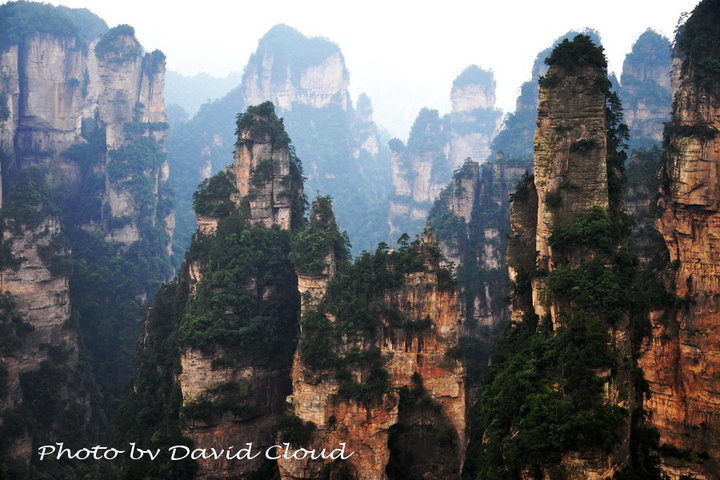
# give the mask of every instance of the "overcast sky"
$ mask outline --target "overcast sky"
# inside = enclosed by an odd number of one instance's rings
[[[366,91],[374,103],[376,120],[404,139],[410,124],[422,106],[439,109],[442,114],[450,110],[449,94],[453,78],[471,63],[492,69],[496,75],[498,104],[504,111],[512,111],[521,83],[529,79],[531,66],[536,54],[568,30],[589,27],[599,31],[608,56],[610,69],[619,75],[624,58],[639,35],[649,27],[671,38],[680,14],[692,10],[699,0],[476,0],[472,1],[450,0],[366,0],[353,2],[338,0],[214,0],[192,1],[122,0],[63,0],[50,3],[88,8],[106,20],[110,27],[124,22],[135,27],[137,37],[147,50],[159,48],[167,54],[167,68],[186,74],[205,72],[218,76],[243,69],[261,36],[276,23],[287,23],[307,35],[328,37],[342,48],[350,74],[352,96]]]

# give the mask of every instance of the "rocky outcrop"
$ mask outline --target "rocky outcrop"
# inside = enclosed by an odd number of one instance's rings
[[[217,366],[217,359],[225,358],[226,352],[218,348],[211,354],[192,349],[185,349],[180,360],[182,374],[178,377],[186,414],[193,405],[200,405],[204,402],[222,402],[224,398],[233,398],[235,404],[230,404],[223,410],[208,418],[188,418],[183,422],[182,434],[192,440],[194,448],[205,449],[234,446],[240,448],[251,441],[255,452],[264,451],[274,443],[273,433],[277,415],[285,407],[285,399],[290,392],[288,383],[289,369],[276,366],[272,368],[259,366],[231,367]],[[204,479],[231,479],[238,478],[261,467],[265,459],[261,456],[253,459],[202,459],[198,461],[199,468],[195,478]]]
[[[452,176],[452,171],[469,158],[482,163],[490,156],[490,143],[502,119],[502,112],[495,108],[495,82],[492,73],[473,65],[463,71],[454,81],[451,96],[453,109],[451,113],[441,118],[436,110],[422,109],[412,127],[406,147],[398,138],[390,141],[393,194],[390,200],[388,223],[391,236],[401,233],[418,233],[434,202]]]
[[[268,335],[280,336],[279,345],[249,356],[235,344],[227,344],[222,336],[198,346],[198,340],[185,340],[180,357],[181,370],[178,381],[182,396],[182,433],[193,441],[197,448],[216,448],[220,440],[227,446],[252,442],[255,449],[265,449],[274,444],[273,433],[277,415],[284,409],[286,396],[290,394],[290,372],[294,331],[296,327],[298,279],[271,271],[247,258],[237,258],[250,270],[234,272],[230,266],[208,266],[210,251],[197,256],[189,255],[185,268],[190,296],[183,322],[189,322],[194,302],[203,305],[195,315],[206,315],[208,309],[218,308],[231,317],[237,308],[247,313],[250,304],[266,308],[259,319],[270,329]],[[195,197],[198,233],[191,251],[201,243],[209,245],[226,241],[229,230],[220,231],[223,223],[237,218],[245,228],[259,227],[267,238],[260,243],[267,248],[279,248],[273,242],[279,241],[272,232],[295,229],[301,222],[304,198],[299,161],[294,155],[281,120],[277,118],[272,104],[267,102],[248,109],[237,121],[238,136],[233,163],[224,171],[204,181]],[[198,478],[239,478],[259,468],[265,459],[261,456],[252,460],[199,460]],[[234,306],[210,304],[208,299],[214,295],[214,289],[203,284],[217,281],[218,275],[243,275],[239,288],[234,282],[217,288],[229,295],[238,287],[246,302]],[[212,336],[214,325],[190,326],[188,335],[194,339]],[[282,258],[267,259],[275,270],[289,267],[287,247]],[[246,245],[245,256],[261,257],[260,245]],[[280,324],[279,315],[286,315],[288,324]],[[238,230],[232,235],[249,234]],[[209,329],[207,335],[196,330]],[[251,319],[242,317],[239,321],[246,322]]]
[[[242,86],[245,105],[255,105],[270,100],[278,109],[286,111],[292,110],[294,103],[319,108],[336,105],[347,111],[349,104],[349,96],[347,92],[349,77],[341,51],[336,45],[324,39],[318,38],[309,39],[288,25],[279,24],[270,29],[261,40],[257,50],[251,57],[243,76]],[[309,55],[301,56],[276,47],[287,42],[300,51],[310,51]],[[313,49],[313,42],[319,45],[320,49]]]
[[[580,33],[588,35],[597,45],[601,44],[598,32],[591,29],[585,29],[581,31],[570,31],[555,40],[551,46],[538,53],[532,67],[530,80],[522,84],[520,88],[520,94],[517,99],[515,111],[507,116],[501,129],[493,140],[491,147],[492,153],[496,155],[501,153],[508,159],[526,159],[528,165],[531,164],[534,147],[533,141],[536,125],[539,94],[539,86],[538,81],[540,77],[546,74],[548,67],[544,62],[554,47],[564,40],[573,38]]]
[[[32,399],[25,375],[37,374],[43,364],[57,372],[69,373],[77,377],[79,341],[77,329],[67,325],[70,319],[69,280],[69,271],[52,271],[48,264],[52,257],[57,262],[66,261],[70,253],[65,247],[59,247],[62,235],[59,220],[48,215],[35,226],[17,226],[18,230],[12,231],[4,229],[2,242],[15,264],[11,266],[5,266],[0,272],[0,287],[5,294],[2,300],[2,322],[5,334],[0,362],[0,367],[5,373],[4,383],[6,396],[0,399],[0,418],[8,423],[12,411],[26,411],[28,416],[33,415],[32,408],[23,403]],[[29,459],[33,451],[33,437],[38,433],[32,431],[28,424],[21,424],[19,432],[7,433],[2,453]],[[81,424],[88,422],[86,407],[89,400],[82,390],[70,392],[67,385],[61,385],[61,391],[55,392],[62,404],[61,411],[47,412],[62,417],[63,410],[77,403],[84,415],[76,420]],[[44,435],[58,434],[58,424],[45,425]],[[14,341],[19,342],[12,348]]]
[[[370,159],[378,157],[381,153],[382,148],[379,136],[378,128],[373,119],[373,109],[371,99],[363,93],[358,96],[356,107],[356,116],[352,125],[353,142],[354,147],[352,155],[355,159],[361,161],[360,168]]]
[[[171,180],[182,201],[189,202],[195,187],[207,174],[206,164],[199,168],[197,156],[210,160],[212,174],[225,168],[227,147],[234,143],[234,117],[248,106],[271,101],[284,121],[288,134],[293,140],[297,155],[302,158],[307,191],[334,196],[338,221],[353,239],[353,248],[357,251],[373,249],[378,242],[387,240],[387,200],[390,188],[389,151],[372,117],[372,106],[369,98],[361,93],[354,105],[348,90],[349,76],[343,55],[338,45],[325,38],[306,36],[288,25],[277,25],[269,30],[260,40],[246,67],[241,84],[223,98],[202,107],[193,120],[173,126],[177,133],[170,139],[169,150],[178,175]],[[190,218],[179,218],[178,224],[184,238],[190,238],[194,227]],[[346,194],[349,190],[358,193],[352,199]]]
[[[278,226],[285,231],[291,229],[294,213],[297,218],[297,211],[293,209],[302,196],[302,183],[300,179],[300,171],[295,158],[291,158],[287,137],[279,138],[274,136],[282,125],[262,125],[268,121],[265,113],[251,114],[249,109],[238,126],[238,137],[232,169],[235,177],[235,186],[239,195],[236,201],[239,205],[240,201],[247,200],[249,204],[249,222],[268,228]],[[272,104],[266,103],[260,106],[272,108]]]
[[[508,202],[510,193],[526,171],[526,165],[520,161],[510,161],[501,157],[481,165],[476,162],[467,161],[455,173],[453,179],[440,195],[430,212],[427,223],[437,236],[442,253],[452,266],[459,279],[466,320],[464,335],[468,338],[480,339],[484,342],[490,341],[492,332],[509,313],[505,299],[507,295],[502,295],[508,280],[505,267],[506,238],[509,232],[508,221]],[[482,271],[482,275],[472,273]]]
[[[106,181],[105,190],[101,195],[112,217],[117,219],[129,217],[133,220],[122,228],[109,228],[107,234],[107,240],[130,244],[142,237],[137,224],[140,207],[131,191],[106,171],[114,150],[129,145],[128,132],[150,137],[164,144],[165,113],[163,96],[165,67],[163,54],[158,51],[144,55],[131,27],[121,26],[111,30],[102,38],[83,45],[79,38],[43,33],[32,34],[2,53],[3,91],[6,96],[9,113],[3,124],[1,146],[4,153],[3,169],[6,174],[14,168],[37,167],[46,172],[51,185],[64,191],[81,190],[79,186],[84,180],[83,163],[89,160],[78,155],[78,150],[65,154],[71,146],[88,144],[88,129],[91,123],[103,129],[105,149],[110,152],[103,160],[99,169]],[[167,182],[167,164],[163,158],[151,171],[156,202],[163,184]]]
[[[443,126],[443,122],[436,110],[422,109],[412,128],[407,146],[397,139],[393,139],[389,144],[391,151],[391,168],[394,193],[390,201],[390,209],[388,221],[391,236],[406,232],[411,233],[419,231],[432,203],[437,197],[449,179],[450,168],[446,150],[446,133]]]
[[[538,333],[545,327],[552,335],[564,335],[568,328],[589,328],[586,322],[600,321],[608,336],[608,355],[617,366],[613,372],[597,365],[594,373],[603,385],[602,404],[633,413],[637,406],[631,366],[620,366],[621,359],[629,359],[633,350],[629,309],[606,318],[607,313],[577,296],[586,287],[574,286],[578,280],[572,276],[597,268],[609,268],[616,260],[608,252],[573,237],[591,212],[613,223],[622,203],[617,187],[619,171],[616,164],[625,158],[618,153],[623,128],[617,126],[618,118],[607,102],[611,99],[602,51],[586,36],[577,36],[574,40],[562,42],[547,59],[549,69],[540,81],[538,116],[535,140],[534,175],[523,180],[516,191],[510,215],[512,235],[508,249],[509,274],[514,286],[512,319],[519,322],[537,321]],[[557,465],[540,467],[533,465],[519,473],[523,479],[546,478],[555,469],[564,472],[567,478],[600,479],[611,477],[627,467],[630,462],[630,416],[611,427],[618,433],[615,445],[600,452],[592,448],[584,451],[580,445],[569,445],[570,451],[559,456]],[[523,428],[521,420],[509,428]],[[607,248],[620,249],[618,244]]]
[[[11,440],[22,430],[24,436],[20,443],[0,445],[1,468],[6,472],[5,453],[30,458],[32,442],[53,442],[69,436],[68,442],[87,442],[106,426],[103,420],[89,417],[101,409],[92,373],[98,362],[88,361],[89,367],[79,364],[78,357],[95,360],[93,348],[102,350],[103,360],[111,355],[96,332],[116,321],[117,312],[102,311],[112,297],[127,307],[133,302],[140,304],[155,287],[151,284],[167,277],[174,218],[166,187],[169,171],[164,156],[164,55],[158,51],[146,55],[127,24],[108,30],[106,23],[88,11],[28,2],[9,2],[0,9],[4,21],[0,57],[0,176],[2,180],[3,233],[2,292],[10,292],[3,305],[5,326],[16,332],[3,338],[3,346],[14,345],[13,350],[3,357],[0,367],[7,367],[10,379],[8,401],[2,404],[3,437]],[[101,250],[120,254],[158,247],[145,257],[150,266],[116,267],[118,292],[104,291],[94,298],[96,285],[82,284],[88,278],[79,273],[70,281],[72,266],[81,271],[91,265],[105,275]],[[124,353],[135,340],[130,335],[111,347],[118,354],[112,374],[126,370]],[[143,269],[143,278],[129,287],[118,288],[134,268]],[[120,338],[129,330],[128,325],[114,325]],[[75,300],[79,297],[92,306],[84,311]],[[103,391],[109,400],[116,392]],[[82,327],[85,342],[78,341]],[[78,428],[67,433],[68,425]],[[99,383],[114,381],[104,377]]]
[[[669,120],[672,98],[670,79],[671,66],[670,61],[670,40],[649,29],[638,38],[623,64],[620,94],[624,109],[624,119],[630,131],[631,144],[635,146],[648,146],[650,141],[658,142],[662,141],[663,124]]]
[[[373,317],[363,333],[357,330],[350,310],[336,310],[335,301],[353,296],[352,290],[338,291],[342,284],[334,285],[333,295],[327,294],[320,303],[304,310],[301,337],[293,369],[292,416],[310,431],[299,447],[332,450],[345,444],[347,453],[354,452],[348,459],[335,462],[309,459],[279,460],[281,479],[312,479],[321,471],[331,475],[347,475],[341,478],[375,479],[395,478],[399,472],[416,472],[435,478],[458,478],[464,457],[466,417],[465,376],[464,364],[452,355],[458,345],[462,323],[455,292],[441,283],[444,273],[433,258],[435,246],[430,243],[417,243],[396,253],[379,251],[375,257],[379,268],[389,272],[395,270],[398,276],[392,287],[370,288],[367,308],[383,313]],[[426,264],[418,271],[405,271],[400,256],[409,255]],[[368,281],[362,274],[362,267],[357,264],[345,273],[360,282]],[[323,324],[337,331],[337,337],[322,337],[326,331]],[[313,355],[318,348],[324,351],[324,360]],[[431,405],[430,412],[423,410],[422,405]],[[281,439],[288,434],[281,429]]]
[[[502,119],[502,112],[495,107],[495,81],[492,72],[481,69],[475,65],[471,65],[462,72],[454,81],[450,96],[452,107],[452,111],[447,117],[450,132],[449,153],[450,162],[455,168],[461,165],[465,159],[470,158],[478,162],[485,162],[490,156],[490,146]]]
[[[579,213],[586,212],[596,205],[607,211],[609,205],[608,174],[606,136],[605,93],[596,87],[597,81],[602,81],[604,73],[592,65],[569,72],[561,68],[550,69],[546,75],[545,83],[560,82],[564,88],[541,87],[538,114],[538,127],[535,134],[534,182],[538,197],[538,205],[535,249],[539,259],[538,268],[552,271],[554,267],[550,238],[554,232],[569,225]],[[536,313],[541,317],[550,314],[555,325],[559,323],[557,307],[546,301],[547,289],[543,279],[537,279],[533,286],[533,305]]]
[[[666,152],[661,181],[658,228],[668,248],[672,270],[671,290],[677,299],[677,308],[651,316],[652,332],[645,344],[641,362],[651,392],[647,403],[652,422],[660,431],[660,441],[669,446],[663,459],[666,472],[674,479],[683,478],[718,479],[719,458],[720,400],[717,376],[720,360],[717,338],[720,334],[717,323],[719,287],[717,277],[720,260],[716,254],[720,223],[718,178],[720,139],[719,131],[720,93],[716,77],[708,74],[708,66],[716,62],[717,52],[700,43],[699,38],[709,35],[716,39],[720,19],[717,15],[717,2],[705,1],[700,3],[679,33],[674,54],[674,103],[671,122],[666,128]]]

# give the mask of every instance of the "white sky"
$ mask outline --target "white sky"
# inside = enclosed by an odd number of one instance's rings
[[[261,36],[276,23],[287,23],[307,35],[328,37],[342,48],[350,74],[352,96],[365,91],[373,101],[376,120],[393,134],[405,138],[412,120],[423,106],[439,109],[442,114],[450,110],[449,94],[453,78],[467,66],[474,63],[494,71],[497,82],[498,107],[511,112],[521,84],[528,79],[535,55],[568,30],[589,27],[599,31],[608,56],[610,69],[619,75],[623,60],[637,37],[650,26],[671,39],[680,13],[692,10],[699,0],[434,0],[366,0],[351,2],[339,0],[210,0],[196,1],[122,0],[61,0],[50,3],[88,8],[107,21],[110,27],[124,22],[135,27],[138,38],[147,50],[159,48],[167,55],[168,68],[187,75],[203,71],[218,76],[242,70]]]

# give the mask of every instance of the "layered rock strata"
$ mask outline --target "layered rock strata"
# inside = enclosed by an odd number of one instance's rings
[[[51,442],[62,437],[69,424],[77,427],[66,443],[89,441],[89,436],[105,428],[104,420],[90,419],[100,403],[89,401],[95,387],[88,368],[79,363],[80,349],[77,303],[71,309],[70,294],[86,294],[70,290],[73,262],[70,232],[93,232],[124,251],[141,240],[149,240],[150,230],[157,234],[160,252],[170,252],[174,219],[165,188],[169,173],[163,154],[165,112],[163,96],[165,64],[162,52],[145,53],[127,24],[108,30],[106,23],[89,12],[26,2],[9,2],[0,11],[5,24],[0,55],[0,176],[2,181],[3,255],[0,285],[7,294],[3,303],[4,348],[0,369],[8,370],[8,396],[0,403],[4,438],[0,453],[30,459],[33,442]],[[122,294],[140,303],[153,287],[137,286],[137,290]],[[91,349],[89,334],[83,346],[86,357]],[[119,296],[106,291],[101,301]],[[150,148],[152,155],[138,149],[138,144]],[[37,24],[25,19],[37,16]],[[161,253],[159,263],[169,258]]]
[[[3,120],[0,135],[0,146],[4,155],[2,166],[5,177],[14,168],[37,167],[46,173],[51,186],[63,191],[82,190],[79,185],[84,181],[83,162],[76,150],[66,154],[71,146],[88,144],[89,128],[103,129],[102,147],[106,153],[93,172],[104,177],[105,187],[101,196],[109,217],[105,222],[120,218],[125,223],[122,227],[108,228],[107,239],[128,245],[140,239],[139,214],[143,207],[133,191],[125,183],[126,178],[114,176],[107,171],[113,151],[129,144],[129,133],[150,137],[162,144],[165,140],[166,117],[163,98],[165,65],[163,53],[156,51],[145,55],[130,26],[119,26],[86,45],[80,45],[81,39],[44,33],[32,35],[5,50],[0,60],[4,80],[0,89],[7,99],[8,116]],[[168,163],[163,159],[146,174],[152,177],[154,199],[142,199],[157,202],[169,177]],[[163,222],[170,238],[173,232],[171,212],[162,212],[162,218],[150,217],[152,223]],[[92,221],[96,227],[102,214],[98,211]],[[151,205],[154,213],[157,206]]]
[[[428,254],[437,248],[429,243],[414,245],[416,255],[426,263],[422,271],[404,273],[399,284],[385,291],[376,300],[386,314],[381,314],[372,330],[358,336],[351,333],[325,345],[328,356],[339,355],[337,366],[317,368],[308,352],[319,347],[317,321],[339,331],[352,331],[351,319],[330,305],[332,295],[337,295],[337,286],[318,303],[304,307],[304,320],[322,315],[323,319],[304,324],[292,374],[293,381],[292,414],[313,428],[303,447],[332,450],[343,444],[352,456],[342,461],[279,460],[281,479],[310,479],[322,472],[342,478],[373,479],[395,478],[399,472],[412,472],[435,478],[458,478],[464,460],[466,416],[465,371],[463,363],[451,355],[458,345],[462,324],[456,293],[438,284],[443,274]],[[379,365],[372,367],[350,363],[349,379],[335,370],[357,355],[361,358],[378,358]],[[383,377],[387,383],[375,393],[358,393],[382,382]],[[444,435],[445,443],[438,443],[438,435]],[[386,261],[394,259],[390,251]]]
[[[352,101],[348,90],[349,76],[343,55],[338,45],[325,38],[306,36],[288,25],[275,25],[259,41],[256,49],[249,59],[240,85],[221,99],[203,106],[193,120],[173,125],[176,135],[169,143],[171,157],[180,174],[172,179],[179,196],[188,202],[197,183],[225,167],[227,150],[234,142],[233,122],[236,114],[248,106],[267,101],[273,102],[291,137],[299,157],[303,159],[306,190],[334,197],[338,221],[353,239],[353,248],[357,251],[372,249],[377,242],[387,240],[387,199],[390,187],[389,151],[372,116],[372,105],[367,95],[359,94],[356,103]],[[194,228],[187,212],[180,220],[183,238],[189,238]],[[200,167],[195,158],[199,156],[210,161]],[[354,191],[358,194],[350,198],[346,191]]]
[[[679,33],[673,59],[673,77],[674,97],[672,121],[666,128],[665,159],[662,172],[657,226],[667,245],[672,270],[671,290],[677,299],[677,308],[655,313],[651,318],[652,332],[645,344],[641,362],[651,392],[647,405],[651,413],[651,421],[659,429],[661,442],[670,446],[664,458],[664,467],[671,478],[717,479],[719,470],[720,397],[716,372],[720,367],[720,351],[718,347],[718,275],[720,259],[717,255],[720,221],[718,187],[718,171],[720,164],[720,91],[715,77],[707,76],[707,64],[715,61],[717,53],[698,44],[700,35],[717,36],[720,19],[717,14],[717,2],[705,1],[698,6]]]
[[[256,449],[264,449],[274,444],[273,432],[277,416],[284,409],[286,396],[290,394],[291,351],[260,352],[261,358],[237,360],[226,360],[245,357],[230,345],[216,345],[203,349],[190,345],[181,349],[181,373],[178,379],[183,399],[182,432],[199,448],[212,448],[220,445],[243,445],[251,441]],[[275,115],[273,105],[268,102],[249,109],[238,121],[238,137],[233,163],[223,172],[205,182],[200,190],[207,192],[201,197],[196,197],[196,212],[198,216],[198,235],[195,242],[219,242],[218,235],[228,235],[228,231],[218,232],[219,224],[229,217],[239,216],[248,227],[259,227],[268,231],[278,229],[286,231],[297,227],[303,212],[302,182],[298,160],[294,156],[281,121]],[[249,303],[284,302],[291,308],[295,299],[297,283],[263,280],[262,275],[276,272],[260,272],[256,274],[249,273],[244,285]],[[264,457],[251,460],[199,460],[198,478],[240,478],[263,465]],[[207,257],[189,259],[186,266],[191,302],[203,285]],[[202,416],[189,414],[190,410],[204,404],[216,404],[224,402],[212,415]],[[294,335],[294,331],[274,332],[290,341]],[[236,402],[241,402],[243,406],[238,412]],[[230,405],[224,398],[235,398]]]
[[[406,145],[396,138],[389,143],[391,151],[391,168],[393,189],[388,220],[391,235],[419,232],[431,206],[452,176],[453,169],[460,167],[467,158],[482,163],[489,158],[491,142],[500,124],[502,112],[495,108],[495,82],[492,72],[483,70],[473,64],[463,71],[454,81],[451,93],[452,112],[440,118],[437,111],[425,108],[420,111],[412,128]]]
[[[553,332],[560,332],[577,322],[589,321],[584,311],[587,307],[574,290],[565,295],[556,280],[568,272],[578,272],[600,260],[610,266],[614,260],[591,246],[575,247],[558,242],[585,215],[592,211],[612,219],[621,206],[620,193],[615,186],[619,173],[611,163],[618,145],[611,132],[613,114],[607,103],[611,97],[602,54],[587,36],[578,36],[574,40],[561,43],[548,59],[549,69],[540,82],[537,128],[535,134],[534,176],[523,179],[516,191],[510,212],[512,236],[508,250],[509,276],[515,284],[512,319],[521,322],[532,316],[542,322]],[[623,470],[630,463],[629,442],[631,427],[629,418],[616,426],[619,432],[617,444],[604,451],[577,451],[564,453],[556,466],[539,468],[533,467],[520,472],[523,479],[552,477],[551,470],[558,469],[570,478],[605,479]],[[637,406],[631,367],[621,367],[614,371],[596,371],[604,386],[603,403],[632,413]],[[618,360],[630,358],[633,350],[629,310],[603,324],[607,331],[611,350],[608,354]],[[582,61],[573,58],[581,48],[588,54]],[[602,319],[603,312],[590,313]],[[596,52],[595,60],[586,61]]]

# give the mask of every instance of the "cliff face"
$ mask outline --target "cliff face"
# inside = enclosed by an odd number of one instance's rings
[[[287,258],[290,246],[289,231],[297,227],[304,213],[300,164],[292,152],[282,123],[275,115],[272,104],[266,103],[249,109],[237,120],[238,136],[233,165],[204,183],[195,198],[199,236],[191,247],[185,272],[191,294],[180,322],[181,350],[179,384],[182,396],[182,433],[193,441],[196,448],[213,448],[222,440],[223,445],[242,445],[251,441],[256,448],[266,448],[273,444],[273,427],[290,391],[290,371],[298,309],[297,280]],[[259,468],[264,459],[227,461],[199,460],[198,478],[236,478]],[[213,259],[217,255],[228,255],[243,265],[237,269],[222,262],[218,266]],[[245,335],[233,341],[238,334],[226,329],[236,322],[248,322]],[[227,299],[220,306],[212,300],[219,294]],[[226,251],[213,253],[213,247]]]
[[[492,142],[491,149],[494,154],[502,153],[506,158],[516,159],[525,158],[530,166],[533,153],[533,140],[536,126],[539,91],[538,79],[547,72],[548,66],[543,62],[550,54],[553,48],[566,38],[573,38],[580,33],[588,35],[597,45],[601,44],[599,35],[595,30],[586,29],[581,32],[571,30],[554,41],[552,46],[538,53],[532,67],[530,80],[522,84],[520,88],[520,94],[517,99],[515,111],[506,118],[502,127]]]
[[[482,372],[487,365],[490,351],[489,345],[503,321],[509,317],[506,259],[510,229],[509,206],[511,195],[524,173],[532,167],[533,137],[537,121],[538,79],[548,68],[543,62],[552,50],[548,49],[539,53],[532,70],[533,80],[523,84],[515,112],[507,116],[502,128],[492,141],[490,150],[493,156],[485,162],[466,162],[456,171],[450,184],[444,188],[430,210],[426,225],[432,228],[437,236],[442,253],[454,266],[462,294],[462,303],[467,320],[464,325],[463,337],[468,358],[470,393],[475,400]],[[486,89],[484,95],[475,102],[471,102],[462,95],[457,96],[456,109],[464,116],[469,110],[479,106],[487,109],[492,104],[494,96]],[[459,93],[463,92],[462,75],[456,88]]]
[[[242,86],[245,105],[254,105],[270,100],[278,109],[286,111],[292,110],[294,103],[319,108],[335,105],[347,111],[350,102],[347,92],[349,77],[342,54],[337,46],[322,39],[308,39],[292,28],[285,25],[276,25],[264,36],[257,51],[253,54],[243,75]],[[293,43],[292,48],[308,51],[302,47],[311,42],[317,43],[321,49],[310,49],[311,55],[303,65],[293,52],[276,48],[284,43]]]
[[[398,138],[390,141],[393,194],[390,200],[390,210],[388,220],[391,236],[404,232],[411,233],[419,232],[431,206],[452,176],[452,170],[460,166],[465,159],[471,158],[479,162],[484,162],[490,154],[490,143],[501,121],[502,111],[495,109],[495,83],[492,73],[473,65],[464,70],[454,81],[451,95],[453,112],[441,118],[436,110],[422,109],[411,130],[406,147]]]
[[[25,417],[13,429],[3,428],[2,454],[30,459],[35,442],[61,434],[59,422],[70,411],[81,412],[78,423],[84,425],[89,419],[89,394],[81,389],[72,392],[65,382],[79,377],[78,366],[79,339],[77,329],[68,325],[70,318],[69,279],[69,250],[57,217],[50,214],[43,205],[32,204],[30,199],[15,196],[16,189],[28,186],[15,185],[10,189],[11,197],[3,212],[22,207],[40,210],[31,219],[10,220],[3,223],[2,245],[4,258],[0,279],[2,290],[2,325],[4,334],[0,369],[3,373],[3,394],[0,399],[0,414],[6,427],[23,411]],[[41,427],[44,431],[38,431],[38,426],[32,424],[34,416],[39,413],[31,402],[37,402],[33,390],[39,382],[52,382],[46,375],[56,375],[65,380],[53,382],[58,389],[56,401],[51,410],[42,413],[51,421]],[[17,179],[22,183],[42,180],[38,175],[31,179]],[[27,207],[19,202],[28,202]]]
[[[633,146],[648,146],[649,141],[662,142],[662,128],[664,123],[669,121],[672,98],[670,79],[670,41],[651,30],[647,30],[638,39],[624,61],[621,82],[622,88],[620,94],[624,109],[624,117],[630,131],[630,138]]]
[[[717,14],[717,2],[704,1],[698,6],[679,33],[674,61],[674,102],[672,122],[666,128],[666,154],[661,181],[660,215],[657,225],[667,245],[672,268],[671,288],[678,300],[678,307],[665,312],[657,312],[652,318],[652,334],[645,344],[642,363],[650,388],[649,408],[652,422],[660,430],[661,442],[673,447],[664,458],[664,465],[672,479],[690,475],[696,478],[716,479],[718,470],[720,414],[716,373],[720,360],[717,341],[717,325],[718,297],[716,243],[720,226],[718,208],[719,123],[720,97],[716,77],[708,73],[708,65],[715,61],[718,52],[702,43],[702,34],[716,39],[720,18]]]
[[[489,343],[502,320],[509,316],[506,288],[508,281],[505,265],[506,239],[509,232],[508,217],[508,206],[509,194],[527,169],[524,162],[501,158],[480,165],[468,160],[455,173],[452,181],[442,192],[430,211],[426,225],[433,229],[443,255],[450,262],[459,282],[465,321],[463,328],[464,341],[478,345],[478,355],[468,359],[468,363],[474,365],[470,370],[469,380],[472,387],[476,387],[480,372],[486,363]]]
[[[564,88],[541,88],[538,112],[538,127],[535,134],[534,181],[538,197],[538,205],[535,249],[539,259],[538,268],[552,271],[555,267],[549,239],[554,232],[569,225],[579,213],[588,211],[596,205],[607,211],[609,206],[605,106],[605,93],[594,85],[604,74],[591,65],[568,73],[559,68],[549,70],[545,78],[547,83],[560,80]],[[557,307],[546,300],[547,288],[543,279],[537,279],[533,286],[533,304],[535,312],[541,317],[550,314],[555,325],[559,323]]]
[[[431,205],[449,179],[451,170],[447,156],[447,135],[443,122],[436,110],[422,109],[413,125],[407,147],[395,138],[390,142],[392,179],[394,194],[391,199],[388,221],[391,235],[398,235],[405,232],[410,233],[418,232],[429,211]]]
[[[234,140],[233,121],[236,114],[248,106],[267,101],[273,102],[294,142],[297,155],[304,160],[307,190],[333,195],[339,223],[352,237],[355,250],[372,249],[377,242],[387,240],[387,199],[390,187],[389,152],[372,118],[372,106],[369,98],[361,93],[354,106],[348,91],[349,75],[339,46],[324,38],[308,37],[287,25],[276,25],[259,40],[257,48],[249,60],[240,85],[223,98],[202,107],[193,120],[173,126],[177,131],[169,146],[172,162],[178,166],[179,176],[174,178],[175,190],[188,202],[197,184],[208,171],[199,168],[195,159],[199,156],[210,160],[212,174],[226,166],[225,153]],[[183,217],[179,222],[187,243],[194,227],[190,219]],[[346,194],[347,190],[359,193],[351,200]]]
[[[460,166],[465,159],[471,158],[478,162],[484,162],[490,155],[490,144],[500,125],[502,118],[502,112],[495,107],[495,81],[492,73],[473,65],[463,71],[454,81],[450,96],[452,105],[452,110],[448,117],[450,133],[449,155],[451,166],[456,167]]]
[[[6,176],[14,169],[35,166],[46,172],[51,185],[62,191],[82,190],[79,185],[86,180],[86,160],[78,149],[69,150],[72,145],[89,145],[87,134],[91,124],[103,129],[105,155],[100,165],[93,166],[94,173],[104,177],[105,187],[98,193],[111,218],[104,219],[106,228],[113,219],[122,219],[126,224],[121,228],[107,228],[106,239],[128,245],[140,239],[141,235],[138,225],[141,207],[139,200],[157,203],[162,196],[158,192],[167,181],[168,167],[164,159],[142,174],[152,176],[153,197],[139,199],[126,184],[127,176],[114,175],[107,170],[115,151],[132,143],[131,135],[149,137],[161,144],[165,142],[164,81],[164,56],[159,52],[143,55],[142,48],[133,35],[132,28],[121,26],[83,46],[77,38],[37,32],[2,53],[3,87],[9,112],[3,124],[0,146],[4,151],[3,171]],[[149,220],[163,222],[168,235],[172,237],[172,223],[167,219],[171,212],[163,212],[163,218],[154,217]],[[102,212],[93,212],[92,227],[96,227]],[[157,205],[148,205],[154,211]]]
[[[281,439],[299,447],[333,450],[345,442],[347,452],[355,453],[344,461],[279,460],[281,479],[312,479],[321,472],[334,478],[386,479],[414,473],[437,478],[458,478],[464,457],[466,412],[464,364],[452,355],[458,345],[461,328],[461,319],[453,287],[442,283],[448,274],[438,268],[434,245],[416,242],[395,252],[380,250],[374,255],[367,254],[334,282],[329,274],[319,278],[326,292],[322,300],[304,305],[300,340],[293,368],[292,423],[307,430],[302,437],[292,436],[292,430],[281,428]],[[382,281],[373,282],[367,275],[370,263],[376,263]],[[347,281],[375,283],[359,292],[349,287]],[[370,314],[363,328],[357,323],[362,310]],[[340,306],[353,299],[361,304],[349,309]],[[333,268],[327,262],[323,271]],[[407,271],[409,259],[414,265]]]
[[[512,326],[499,343],[497,359],[486,381],[478,419],[483,425],[477,467],[479,479],[504,473],[528,479],[551,478],[603,479],[632,472],[638,460],[634,430],[639,423],[637,388],[632,362],[631,295],[611,300],[605,288],[619,291],[632,290],[633,266],[622,259],[633,255],[623,249],[621,170],[625,155],[619,151],[624,135],[617,99],[609,90],[604,55],[588,36],[580,35],[559,44],[547,58],[548,72],[541,78],[535,146],[534,176],[523,178],[514,195],[510,216],[512,224],[507,262],[513,286]],[[592,419],[591,435],[582,418]],[[586,234],[600,225],[610,230]],[[566,409],[562,419],[549,412]],[[642,467],[647,475],[655,467]]]
[[[134,328],[137,313],[127,306],[140,303],[169,272],[168,252],[173,232],[173,215],[166,187],[169,169],[164,158],[164,56],[158,51],[145,55],[130,26],[111,28],[90,12],[27,2],[11,2],[0,7],[0,16],[5,23],[0,40],[0,174],[2,180],[3,252],[2,290],[9,292],[14,308],[5,307],[6,327],[19,318],[15,331],[2,342],[13,346],[0,365],[9,371],[9,395],[1,413],[6,430],[3,434],[11,444],[0,446],[0,456],[7,453],[29,458],[33,442],[54,441],[66,433],[70,442],[82,442],[104,427],[103,420],[90,424],[91,413],[113,404],[126,379],[135,345]],[[124,261],[113,260],[114,278],[105,280],[111,255],[146,257],[147,264],[126,269]],[[79,332],[85,337],[83,346],[93,371],[79,367]],[[105,398],[103,405],[89,400],[94,392],[93,372]],[[106,327],[123,340],[103,338],[96,334]],[[44,388],[58,391],[52,398],[42,399]],[[124,282],[138,270],[144,270],[127,286]],[[104,342],[115,341],[111,349]]]

